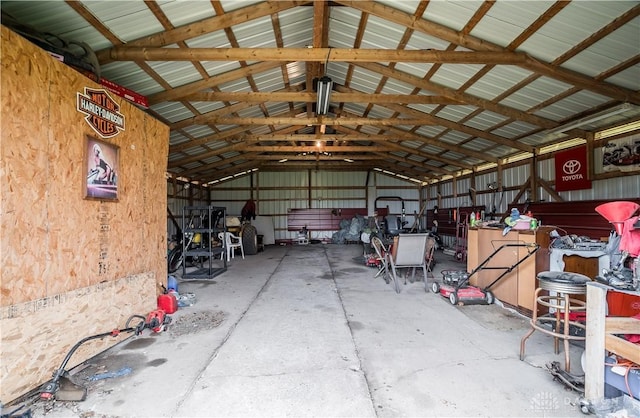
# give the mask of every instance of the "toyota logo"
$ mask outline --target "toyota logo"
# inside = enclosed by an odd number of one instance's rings
[[[575,174],[580,171],[581,167],[581,163],[577,160],[573,159],[575,160],[569,160],[565,162],[562,168],[564,173],[568,175]]]

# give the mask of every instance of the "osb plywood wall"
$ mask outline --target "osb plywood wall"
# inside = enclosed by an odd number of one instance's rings
[[[103,89],[99,85],[51,57],[46,53],[6,28],[1,27],[1,65],[0,212],[0,401],[5,403],[49,379],[70,348],[83,337],[123,327],[129,315],[147,313],[156,307],[157,284],[166,282],[166,170],[169,131],[167,127],[118,96],[110,95],[125,117],[125,129],[115,136],[104,141],[119,147],[118,201],[106,201],[84,198],[87,175],[86,146],[88,136],[101,139],[76,109],[77,93],[83,93],[85,87]],[[72,363],[76,364],[114,344],[114,339],[91,344],[73,357]]]

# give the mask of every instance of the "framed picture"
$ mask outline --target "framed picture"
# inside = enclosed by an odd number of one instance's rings
[[[119,192],[118,185],[119,161],[119,147],[115,145],[87,136],[85,144],[85,198],[93,199],[117,201]]]

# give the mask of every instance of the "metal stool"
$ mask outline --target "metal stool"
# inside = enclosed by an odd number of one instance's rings
[[[565,371],[570,372],[569,340],[585,340],[585,336],[570,335],[570,325],[585,330],[586,328],[584,324],[571,319],[571,313],[586,312],[586,302],[570,297],[574,295],[586,295],[586,283],[592,280],[588,277],[579,273],[547,271],[537,274],[539,285],[534,294],[534,306],[533,315],[530,321],[532,329],[522,338],[520,348],[520,360],[524,360],[525,344],[527,339],[537,330],[554,337],[554,346],[555,354],[559,354],[559,340],[562,339],[564,343],[565,359]],[[551,313],[547,316],[538,317],[538,306],[543,306],[555,310],[555,314]],[[540,295],[544,291],[555,292],[550,295]],[[552,323],[552,329],[543,326],[548,323]]]

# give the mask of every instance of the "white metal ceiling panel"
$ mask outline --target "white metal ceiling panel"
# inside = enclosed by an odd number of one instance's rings
[[[631,60],[640,53],[640,17],[635,19],[636,25],[626,25],[610,35],[596,43],[592,46],[581,51],[574,57],[564,63],[563,67],[593,76],[597,76],[624,61]],[[630,88],[638,88],[640,84],[640,79],[626,81],[631,84]],[[638,70],[640,67],[640,63],[633,66]],[[637,42],[630,41],[635,39]]]
[[[396,49],[406,29],[405,27],[393,23],[387,20],[381,19],[375,16],[370,16],[367,21],[367,25],[360,48],[367,49]]]
[[[430,113],[434,111],[438,106],[441,106],[438,104],[410,104],[406,107],[425,113]]]
[[[640,76],[640,65],[636,65],[626,69],[612,76],[608,77],[603,81],[617,85],[634,90],[640,90],[639,84]],[[640,23],[638,26],[640,27]]]
[[[411,50],[427,50],[431,49],[436,50],[446,50],[450,44],[442,39],[435,37],[419,31],[413,31],[408,43],[406,49]]]
[[[191,126],[181,129],[186,133],[194,138],[200,138],[212,135],[214,135],[216,132],[207,125],[191,125]]]
[[[157,2],[164,13],[174,27],[177,27],[188,24],[192,22],[198,21],[215,16],[215,12],[209,2],[201,1],[193,1],[186,3],[185,1],[167,0],[161,0]]]
[[[74,10],[67,3],[60,1],[6,1],[2,0],[2,11],[8,14],[21,22],[29,22],[28,24],[43,33],[49,33],[54,34],[68,41],[76,41],[81,40],[94,49],[97,50],[109,47],[112,44],[103,35],[90,25]]]
[[[447,128],[440,126],[423,125],[415,132],[423,136],[425,136],[431,138],[435,137],[442,133]]]
[[[419,6],[420,2],[415,0],[404,0],[400,1],[396,0],[383,0],[378,2],[378,3],[384,4],[395,9],[401,10],[408,14],[413,15]]]
[[[527,127],[520,123],[510,123],[491,131],[491,133],[500,136],[504,138],[515,139],[525,135],[531,131],[531,129]]]
[[[329,37],[329,47],[337,47],[354,48],[354,40],[356,36],[361,17],[361,13],[351,8],[345,7],[340,7],[336,8],[332,8],[329,21],[329,29],[328,33]]]
[[[245,8],[258,3],[262,3],[262,0],[221,0],[220,3],[225,12],[229,12],[234,10],[239,9]]]
[[[481,65],[461,64],[442,64],[431,79],[431,81],[453,89],[458,89],[471,77],[473,76],[484,67]]]
[[[429,70],[433,67],[433,63],[406,63],[398,62],[395,66],[396,70],[421,78],[425,76]]]
[[[140,67],[135,62],[114,62],[101,67],[102,76],[120,85],[125,86],[131,90],[145,96],[164,91],[164,88],[155,80],[145,73],[141,71]]]
[[[307,8],[297,8],[285,11],[278,14],[282,39],[284,47],[295,47],[300,48],[306,46],[313,37],[313,7]]]
[[[179,102],[164,102],[150,107],[168,121],[172,123],[178,122],[178,121],[192,117],[194,114],[183,105]]]
[[[478,109],[474,106],[460,105],[456,105],[454,106],[446,106],[441,110],[437,114],[438,117],[443,118],[447,120],[456,122],[461,120]]]
[[[143,1],[135,1],[117,2],[118,7],[114,7],[113,2],[89,1],[82,2],[86,8],[104,24],[108,27],[110,31],[122,41],[127,42],[162,31],[163,27]]]
[[[604,103],[609,102],[608,98],[585,91],[580,91],[576,93],[560,100],[547,106],[536,113],[549,119],[560,121],[576,113],[580,113],[588,109],[593,106],[597,106]]]
[[[465,141],[469,139],[469,135],[459,131],[454,131],[450,130],[441,135],[440,135],[438,139],[443,142],[450,144],[458,144]]]
[[[552,62],[558,57],[576,45],[590,37],[593,33],[595,28],[601,28],[615,19],[631,7],[637,5],[637,1],[604,1],[600,2],[588,1],[573,1],[546,24],[524,42],[519,49],[537,58],[547,62]],[[575,22],[581,22],[577,26]],[[584,72],[584,68],[579,71]]]
[[[270,17],[264,17],[233,26],[232,32],[236,38],[239,45],[238,46],[242,48],[273,48],[277,47],[275,37],[272,26]]]
[[[211,101],[207,102],[190,102],[193,107],[199,112],[203,114],[206,113],[211,112],[224,107],[224,104],[218,101]]]
[[[423,16],[426,19],[443,25],[459,31],[464,28],[467,23],[473,16],[476,12],[478,8],[482,5],[483,1],[479,0],[459,0],[457,1],[434,1],[430,2]]]
[[[201,76],[194,66],[191,62],[174,61],[170,62],[166,61],[152,61],[147,64],[170,85],[174,87],[180,86],[201,80]]]
[[[504,92],[504,90],[512,87],[531,75],[530,71],[514,66],[502,65],[500,66],[495,66],[472,85],[465,92],[473,96],[489,100],[492,100]]]
[[[508,119],[506,116],[492,112],[488,111],[484,111],[465,121],[465,125],[473,128],[483,130],[487,130],[494,126],[503,122]]]
[[[506,47],[516,38],[526,31],[527,27],[535,22],[541,14],[555,3],[552,1],[542,1],[532,1],[525,9],[519,1],[500,1],[494,2],[488,12],[472,30],[471,35],[503,47]]]
[[[350,86],[356,90],[367,93],[374,93],[378,86],[382,77],[378,74],[361,68],[356,66],[353,72],[353,77],[351,81]]]
[[[521,110],[526,111],[536,106],[541,103],[546,101],[558,94],[571,88],[571,85],[552,79],[545,77],[538,77],[537,79],[503,99],[500,104]]]
[[[189,39],[185,41],[186,45],[190,48],[227,48],[231,47],[230,41],[223,30],[220,30],[209,33],[193,38]]]
[[[181,131],[176,130],[172,130],[170,133],[170,145],[176,145],[182,143],[188,142],[190,139],[185,136]]]
[[[412,93],[415,88],[416,87],[412,85],[398,80],[392,79],[388,79],[385,83],[380,93],[385,94],[397,94],[408,95]]]

